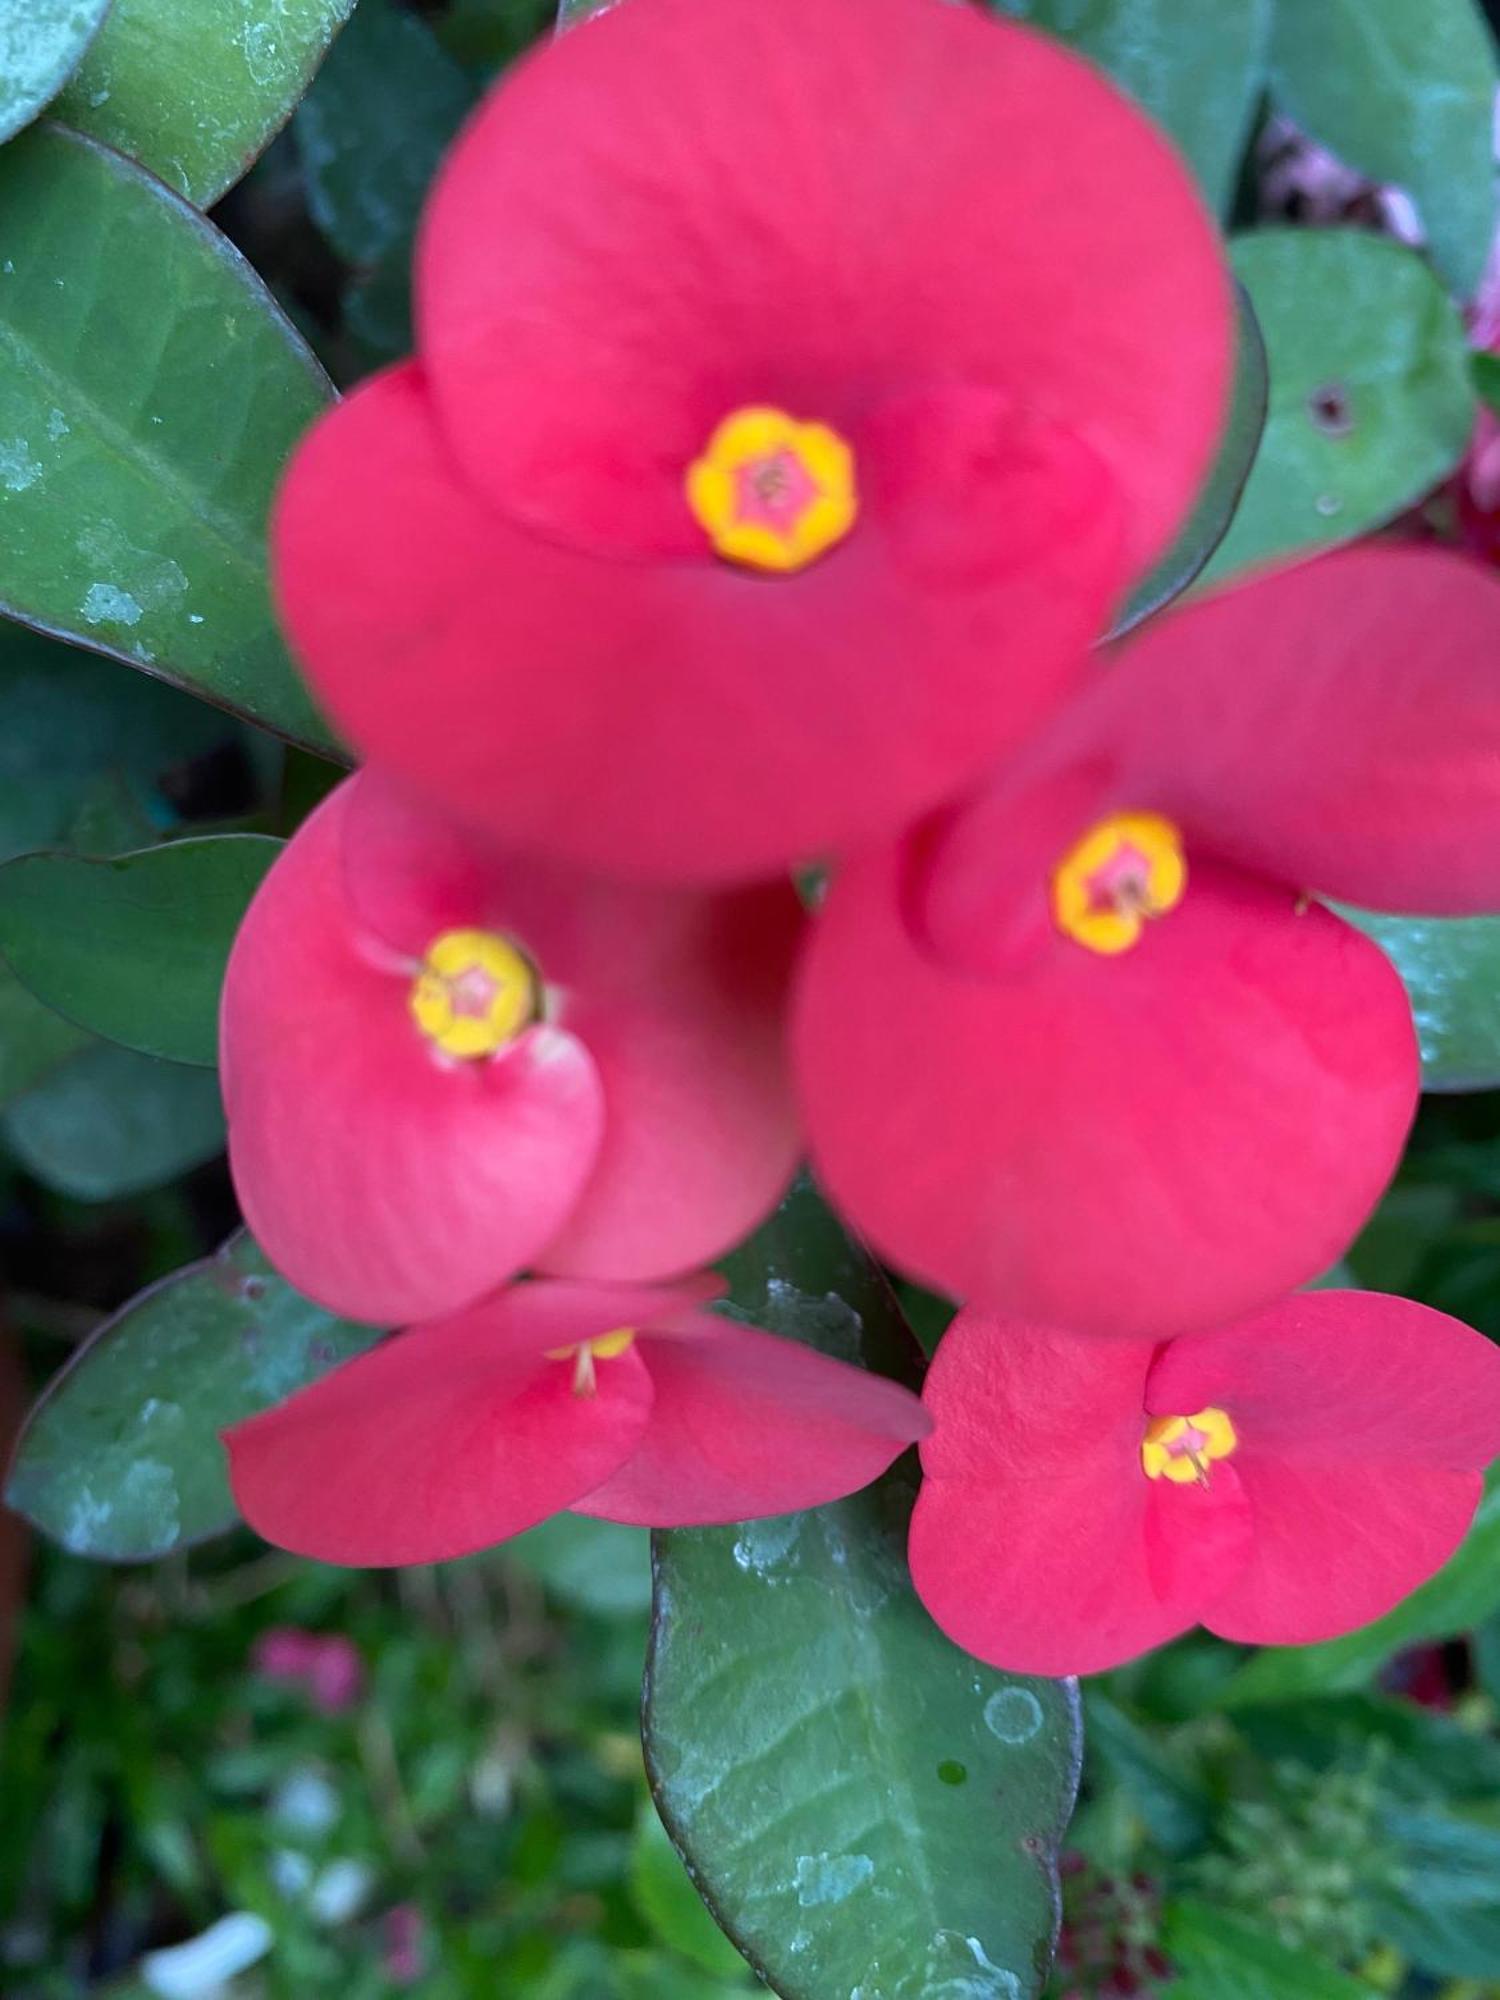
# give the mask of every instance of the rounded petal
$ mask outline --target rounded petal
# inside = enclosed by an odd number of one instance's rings
[[[929,1427],[920,1401],[900,1385],[787,1340],[724,1319],[702,1315],[665,1335],[645,1334],[638,1344],[655,1388],[651,1418],[635,1454],[598,1489],[576,1504],[577,1511],[636,1524],[660,1527],[720,1523],[799,1510],[843,1497],[869,1483]]]
[[[1464,1471],[1481,1471],[1500,1454],[1500,1348],[1450,1316],[1404,1298],[1365,1292],[1329,1290],[1295,1294],[1236,1323],[1163,1348],[1151,1372],[1145,1406],[1154,1414],[1181,1414],[1212,1406],[1228,1410],[1242,1444],[1235,1460],[1250,1465],[1269,1455],[1338,1472],[1352,1461],[1370,1461],[1392,1470],[1406,1461]]]
[[[346,785],[305,823],[260,888],[237,938],[225,979],[220,1038],[231,1169],[247,1223],[269,1257],[294,1285],[338,1313],[379,1324],[418,1319],[454,1309],[495,1287],[532,1260],[572,1211],[600,1155],[605,1106],[600,1074],[579,1039],[554,1026],[538,1026],[491,1061],[454,1063],[423,1038],[407,1011],[414,966],[359,935],[351,921],[341,866],[342,820],[350,793]]]
[[[1220,856],[1318,893],[1391,912],[1440,915],[1500,909],[1500,621],[1500,580],[1471,560],[1437,549],[1370,543],[1224,592],[1152,622],[1127,646],[1089,715],[1070,719],[1069,728],[1115,749],[1131,804],[1159,807]]]
[[[566,1507],[630,1455],[647,1420],[652,1395],[649,1373],[629,1349],[598,1369],[594,1395],[574,1394],[571,1363],[540,1357],[524,1309],[512,1301],[394,1337],[282,1404],[226,1433],[232,1488],[245,1518],[267,1541],[320,1561],[374,1567],[445,1560],[491,1546]]]
[[[1166,1641],[1197,1621],[1196,1595],[1219,1596],[1226,1577],[1163,1564],[1153,1513],[1159,1497],[1141,1469],[1142,1397],[1153,1350],[1149,1342],[1092,1343],[1063,1332],[965,1307],[950,1326],[929,1369],[923,1395],[936,1427],[921,1449],[924,1479],[912,1521],[909,1548],[913,1583],[931,1615],[956,1645],[1010,1672],[1062,1675],[1103,1671]]]
[[[1028,30],[929,0],[837,0],[745,7],[732,0],[645,0],[561,39],[513,71],[473,121],[441,177],[425,223],[418,272],[419,336],[455,453],[504,510],[565,537],[680,545],[682,473],[729,410],[765,403],[857,433],[862,413],[890,392],[949,382],[997,388],[1069,425],[1103,460],[1126,499],[1133,567],[1164,546],[1196,492],[1221,421],[1229,374],[1230,306],[1222,259],[1200,201],[1167,143],[1096,71]]]
[[[1092,452],[1044,435],[989,468],[989,512],[1034,525],[975,550],[956,528],[976,499],[966,485],[930,500],[892,485],[889,507],[800,576],[771,580],[712,561],[630,561],[594,557],[522,530],[466,490],[435,426],[421,374],[405,367],[366,384],[317,425],[296,455],[275,511],[273,542],[279,605],[302,664],[334,719],[363,752],[415,785],[425,798],[506,842],[598,868],[684,880],[744,879],[895,827],[969,781],[1045,716],[1079,676],[1119,580],[1117,508]]]
[[[1335,918],[1238,873],[1191,860],[1186,898],[1122,956],[1104,957],[1054,932],[1023,972],[980,979],[947,970],[915,943],[900,911],[901,856],[893,851],[853,862],[836,881],[810,941],[794,1015],[794,1043],[805,1117],[818,1173],[838,1203],[885,1257],[926,1282],[983,1304],[1087,1331],[1160,1337],[1247,1311],[1315,1275],[1341,1254],[1393,1171],[1417,1100],[1418,1058],[1406,995],[1384,955]]]
[[[1482,1492],[1482,1475],[1410,1460],[1317,1463],[1313,1457],[1264,1457],[1247,1444],[1234,1458],[1252,1513],[1253,1543],[1249,1562],[1223,1594],[1202,1612],[1202,1622],[1225,1638],[1256,1644],[1303,1644],[1338,1636],[1384,1615],[1442,1566],[1463,1540]]]

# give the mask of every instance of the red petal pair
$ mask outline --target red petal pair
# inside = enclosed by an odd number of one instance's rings
[[[719,1287],[710,1278],[655,1289],[539,1282],[518,1285],[453,1318],[398,1335],[279,1406],[226,1433],[234,1492],[247,1521],[272,1543],[318,1560],[371,1567],[443,1560],[490,1547],[564,1508],[649,1527],[719,1523],[822,1504],[864,1486],[930,1427],[918,1399],[896,1384],[700,1309]]]
[[[1393,911],[1444,913],[1500,907],[1500,585],[1468,562],[1432,551],[1368,546],[1228,592],[1154,622],[982,796],[896,847],[854,858],[837,878],[809,948],[794,1025],[803,1105],[818,1170],[838,1202],[885,1256],[930,1283],[997,1309],[1090,1331],[1156,1338],[1248,1311],[1320,1272],[1340,1256],[1394,1170],[1417,1098],[1419,1061],[1406,993],[1379,950],[1308,896],[1321,892]],[[1067,935],[1054,914],[1057,869],[1087,829],[1119,815],[1166,815],[1186,845],[1187,891],[1113,956]]]
[[[702,1264],[738,1241],[773,1208],[796,1164],[798,1138],[782,1043],[785,993],[803,922],[795,894],[783,884],[715,894],[621,884],[493,850],[410,806],[379,776],[365,772],[346,782],[299,830],[257,894],[230,957],[222,1011],[222,1077],[235,1182],[250,1229],[289,1281],[336,1312],[384,1324],[456,1310],[532,1265],[563,1276],[627,1281],[662,1278]],[[455,1057],[426,1036],[413,1015],[413,991],[433,940],[475,928],[518,944],[540,987],[539,1017],[480,1060]]]
[[[615,869],[693,879],[742,878],[894,829],[973,780],[1068,692],[1123,586],[1162,550],[1195,497],[1223,418],[1232,318],[1222,255],[1186,174],[1156,132],[1091,69],[1029,31],[932,0],[634,0],[519,64],[480,111],[439,180],[425,223],[417,269],[419,359],[362,388],[318,427],[293,462],[273,530],[279,603],[314,687],[359,749],[505,841]],[[721,559],[689,500],[688,475],[728,417],[768,409],[835,430],[854,457],[854,526],[806,568],[772,575]]]
[[[1010,1671],[1056,1675],[1105,1671],[1199,1623],[1227,1638],[1262,1645],[1327,1639],[1379,1617],[1434,1572],[1460,1543],[1481,1493],[1483,1467],[1500,1452],[1500,1351],[1470,1328],[1416,1303],[1373,1294],[1327,1292],[1295,1295],[1239,1323],[1169,1344],[1094,1342],[1053,1328],[962,1310],[942,1342],[923,1391],[936,1428],[922,1448],[924,1479],[910,1534],[913,1582],[938,1624],[965,1650]],[[1233,1443],[1205,1448],[1191,1478],[1148,1477],[1142,1455],[1151,1418],[1226,1416]]]

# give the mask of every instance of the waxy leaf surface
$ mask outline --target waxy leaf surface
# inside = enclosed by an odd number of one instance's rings
[[[98,1041],[52,1071],[10,1102],[0,1120],[0,1139],[28,1172],[54,1191],[80,1201],[111,1201],[146,1192],[213,1158],[224,1146],[224,1127],[216,1073],[146,1056]]]
[[[1406,918],[1342,908],[1339,913],[1371,937],[1389,955],[1407,986],[1421,1047],[1424,1089],[1435,1091],[1475,1091],[1500,1086],[1500,917]]]
[[[110,0],[0,0],[0,142],[8,139],[39,114],[62,87],[80,61],[109,10]]]

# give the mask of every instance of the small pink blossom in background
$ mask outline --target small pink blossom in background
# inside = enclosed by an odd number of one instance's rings
[[[294,1627],[272,1627],[260,1636],[252,1652],[251,1670],[262,1679],[276,1684],[300,1686],[314,1708],[326,1716],[344,1714],[357,1705],[364,1693],[365,1671],[362,1657],[352,1641],[342,1635],[317,1633]]]
[[[412,1985],[422,1978],[427,1968],[427,1956],[425,1946],[425,1921],[419,1906],[408,1902],[391,1907],[382,1920],[382,1968],[386,1978],[398,1986]]]

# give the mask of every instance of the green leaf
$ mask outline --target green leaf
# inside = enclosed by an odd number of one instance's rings
[[[1163,1990],[1173,2000],[1379,2000],[1376,1988],[1281,1943],[1276,1937],[1239,1918],[1226,1916],[1210,1906],[1179,1898],[1166,1906],[1160,1945],[1181,1976]]]
[[[1188,1766],[1093,1685],[1084,1696],[1085,1735],[1091,1766],[1096,1762],[1126,1794],[1155,1845],[1170,1855],[1183,1854],[1202,1844],[1207,1835],[1211,1806],[1204,1786]]]
[[[0,621],[0,863],[26,850],[61,844],[75,845],[80,815],[96,823],[102,798],[112,793],[118,806],[145,821],[153,833],[168,830],[178,818],[176,795],[196,760],[232,749],[247,733],[232,718],[138,673]]]
[[[223,1148],[224,1128],[215,1073],[158,1060],[101,1042],[90,1047],[11,1102],[0,1117],[0,1136],[23,1167],[54,1191],[84,1202],[112,1200],[147,1191],[214,1157]]]
[[[145,1054],[213,1068],[217,1060],[218,1005],[228,953],[248,903],[283,845],[272,838],[245,834],[186,839],[110,859],[92,859],[64,853],[27,854],[0,868],[0,953],[33,995],[87,1031]]]
[[[39,114],[62,87],[77,66],[108,11],[111,0],[0,0],[0,141],[7,140]]]
[[[552,1517],[508,1542],[505,1553],[522,1560],[556,1598],[573,1608],[598,1616],[615,1618],[644,1616],[651,1604],[649,1537],[645,1530],[565,1512]]]
[[[412,239],[430,182],[443,155],[475,101],[475,88],[425,25],[387,0],[363,0],[296,114],[293,127],[302,160],[309,207],[320,228],[339,252],[352,263],[369,266]]]
[[[1479,400],[1492,413],[1500,413],[1500,355],[1477,349],[1470,353],[1469,361],[1472,385]]]
[[[1289,1702],[1249,1705],[1236,1713],[1235,1724],[1261,1757],[1275,1762],[1289,1761],[1315,1771],[1354,1761],[1375,1742],[1391,1752],[1395,1764],[1382,1781],[1388,1792],[1399,1782],[1408,1795],[1423,1795],[1435,1787],[1450,1796],[1486,1800],[1500,1794],[1500,1740],[1441,1712],[1405,1700],[1364,1693],[1303,1696]]]
[[[354,6],[354,0],[114,0],[113,12],[56,107],[62,119],[137,160],[201,209],[210,205],[242,176],[291,114],[330,42]]]
[[[0,964],[0,1107],[33,1088],[89,1044],[90,1037],[32,997],[4,964]]]
[[[328,749],[329,739],[285,652],[272,619],[266,580],[264,523],[278,473],[298,436],[330,394],[317,364],[255,275],[221,234],[131,163],[58,126],[27,132],[0,153],[0,604],[5,614],[138,666],[315,748]]]
[[[903,2000],[910,1995],[1016,2000],[1039,1993],[1056,1921],[1056,1847],[1075,1792],[1078,1750],[1077,1696],[1071,1683],[1021,1679],[990,1670],[953,1647],[929,1620],[908,1583],[904,1543],[916,1474],[910,1455],[878,1485],[834,1506],[723,1529],[679,1531],[656,1538],[656,1590],[644,1722],[648,1771],[661,1817],[709,1907],[752,1963],[785,2000]],[[729,1265],[734,1307],[754,1321],[837,1356],[912,1371],[915,1349],[885,1281],[804,1188]]]
[[[1234,189],[1263,78],[1271,27],[1272,0],[1219,0],[1210,8],[1198,0],[989,0],[996,9],[1048,31],[1098,64],[1169,133],[1192,166],[1213,208],[1223,212]]]
[[[1491,1979],[1500,1960],[1500,1830],[1437,1811],[1414,1811],[1397,1808],[1384,1814],[1386,1830],[1398,1844],[1406,1893],[1379,1909],[1382,1925],[1396,1947],[1426,1972],[1441,1977]]]
[[[708,1913],[654,1808],[646,1801],[639,1812],[631,1853],[630,1884],[633,1900],[649,1928],[661,1942],[714,1978],[745,1977],[745,1962]]]
[[[376,1332],[335,1319],[296,1293],[278,1277],[244,1234],[233,1237],[215,1257],[178,1272],[140,1295],[90,1339],[48,1389],[28,1421],[17,1450],[5,1499],[36,1526],[75,1554],[120,1561],[148,1560],[229,1528],[236,1520],[218,1434],[224,1427],[268,1407],[374,1343]]]
[[[1492,122],[1497,79],[1494,42],[1476,0],[1289,0],[1277,6],[1271,51],[1271,91],[1277,103],[1297,124],[1369,179],[1401,185],[1415,200],[1436,261],[1455,293],[1468,298],[1483,275],[1495,222]]]
[[[1184,528],[1169,551],[1135,589],[1109,636],[1118,639],[1181,595],[1199,577],[1230,530],[1259,450],[1267,417],[1269,386],[1266,350],[1247,292],[1238,287],[1238,340],[1234,391],[1224,437],[1208,480]]]
[[[1423,497],[1460,461],[1476,415],[1464,329],[1456,309],[1419,255],[1394,241],[1351,229],[1274,229],[1239,237],[1231,246],[1234,267],[1249,293],[1266,343],[1270,370],[1270,409],[1262,445],[1234,521],[1204,577],[1211,582],[1266,561],[1348,541],[1384,523]]]
[[[1500,1086],[1500,918],[1406,918],[1370,913],[1339,905],[1339,913],[1373,939],[1393,961],[1407,988],[1421,1045],[1424,1088],[1430,1091],[1477,1091]]]
[[[1391,1653],[1415,1643],[1451,1637],[1475,1627],[1500,1606],[1500,1474],[1492,1471],[1473,1524],[1463,1544],[1442,1570],[1385,1617],[1348,1635],[1310,1646],[1265,1648],[1229,1681],[1220,1699],[1229,1707],[1367,1687]]]

